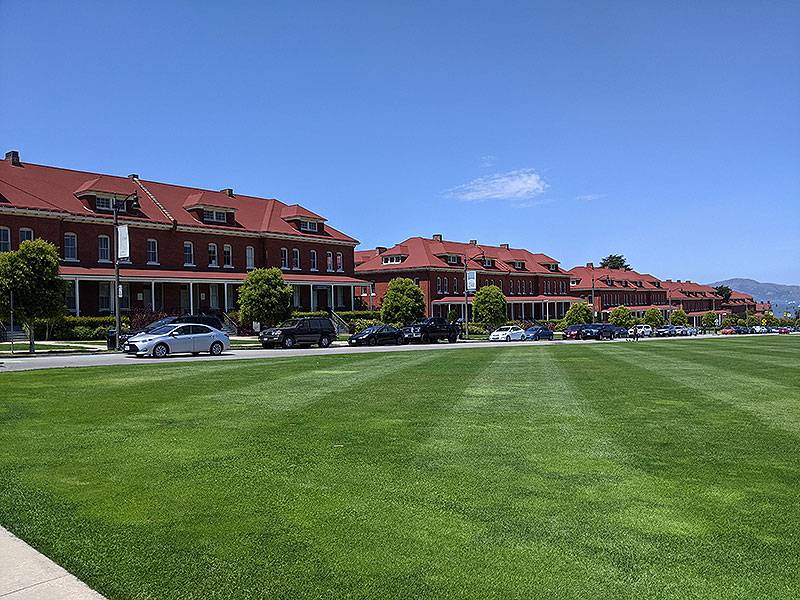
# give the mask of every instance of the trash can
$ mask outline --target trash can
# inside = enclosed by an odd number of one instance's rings
[[[107,332],[107,350],[115,350],[116,348],[117,337],[115,329],[109,329]]]

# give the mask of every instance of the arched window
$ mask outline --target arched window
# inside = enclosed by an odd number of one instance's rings
[[[310,270],[315,271],[319,270],[318,269],[317,253],[316,250],[311,250],[310,253]]]
[[[281,269],[289,269],[289,265],[288,250],[287,248],[281,248],[280,253]]]
[[[232,246],[229,244],[224,244],[223,247],[223,266],[229,268],[233,268],[232,255]]]
[[[9,227],[0,227],[0,252],[9,252],[11,249],[11,235]]]
[[[64,233],[64,246],[63,248],[64,260],[69,261],[78,261],[77,246],[77,234],[70,232]]]
[[[255,268],[254,261],[255,255],[255,251],[253,246],[246,246],[246,269],[250,270]]]
[[[442,291],[441,277],[437,277],[437,293],[441,293]]]
[[[448,279],[446,276],[443,280],[443,293],[447,294],[448,292]]]
[[[109,236],[105,235],[99,235],[97,239],[98,239],[97,253],[97,261],[102,263],[106,263],[110,262],[110,240]]]
[[[195,266],[194,259],[193,246],[193,242],[185,241],[183,246],[184,260],[184,266]]]
[[[336,265],[337,271],[342,272],[343,272],[343,255],[341,252],[337,252],[336,255]]]
[[[158,244],[157,240],[153,239],[147,239],[147,263],[151,265],[159,265],[158,252]]]
[[[458,278],[456,277],[453,278],[453,283],[452,290],[454,294],[457,294],[458,292]]]
[[[298,271],[301,267],[300,257],[300,253],[299,249],[294,248],[292,251],[292,268]]]
[[[326,254],[326,263],[327,271],[331,272],[332,270],[333,272],[333,253],[329,251]]]
[[[208,243],[208,267],[217,267],[218,265],[217,245],[214,243]]]

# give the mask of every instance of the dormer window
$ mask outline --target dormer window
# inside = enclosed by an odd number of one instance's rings
[[[513,264],[514,268],[518,270],[520,270],[524,269],[524,262],[522,261],[514,261]]]
[[[484,258],[483,262],[483,266],[486,268],[494,268],[495,264],[495,260],[490,258]]]
[[[556,264],[548,264],[547,267],[551,272],[557,272],[558,270],[558,265]]]
[[[96,196],[95,201],[95,209],[99,211],[112,211],[112,199],[109,197]]]
[[[300,231],[309,232],[318,232],[318,224],[316,221],[312,221],[300,220],[299,227]]]
[[[456,265],[460,263],[460,260],[458,255],[447,255],[447,263],[449,264]]]
[[[382,256],[382,264],[398,264],[403,261],[403,257],[400,255],[394,255],[390,256]]]
[[[223,211],[204,209],[203,212],[203,221],[207,223],[218,223],[227,224],[227,212]]]

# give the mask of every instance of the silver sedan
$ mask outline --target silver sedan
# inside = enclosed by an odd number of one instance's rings
[[[126,340],[124,348],[126,353],[138,356],[146,356],[150,355],[157,358],[162,358],[175,353],[184,353],[199,354],[205,351],[216,357],[231,346],[228,335],[221,331],[205,325],[180,323],[163,326],[148,332],[138,334]]]

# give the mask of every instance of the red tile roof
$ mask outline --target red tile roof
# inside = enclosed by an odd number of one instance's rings
[[[357,272],[418,269],[435,269],[452,268],[463,269],[463,264],[453,265],[447,263],[447,255],[454,255],[461,258],[467,257],[467,268],[484,272],[525,274],[529,273],[562,275],[566,273],[558,266],[558,261],[544,254],[528,252],[528,250],[459,242],[418,237],[412,237],[378,254],[375,250],[366,250],[358,251],[367,259],[356,267]],[[383,256],[401,256],[405,258],[399,263],[383,264]],[[481,261],[483,257],[495,260],[495,267],[485,267]],[[556,265],[556,271],[548,270],[547,264]],[[517,269],[513,262],[522,262],[522,269]]]
[[[245,229],[249,231],[291,235],[313,239],[330,239],[356,244],[357,240],[327,225],[322,232],[301,232],[290,222],[294,218],[324,219],[315,213],[297,205],[288,205],[278,200],[238,194],[232,197],[220,192],[145,180],[140,181],[164,208],[166,213],[130,178],[67,169],[27,163],[17,166],[0,159],[0,206],[111,219],[110,214],[96,213],[77,197],[91,191],[127,195],[137,190],[141,207],[139,216],[125,215],[125,220],[172,224],[171,215],[177,225],[225,229]],[[236,227],[201,222],[187,209],[203,205],[222,207],[235,210]]]
[[[632,270],[614,269],[597,267],[593,268],[586,266],[577,266],[567,272],[572,276],[573,283],[571,289],[587,290],[592,288],[592,275],[594,275],[594,289],[628,289],[632,290],[641,289],[645,290],[660,289],[656,283],[661,283],[658,278],[646,273],[640,273]],[[636,284],[641,281],[641,285]]]

